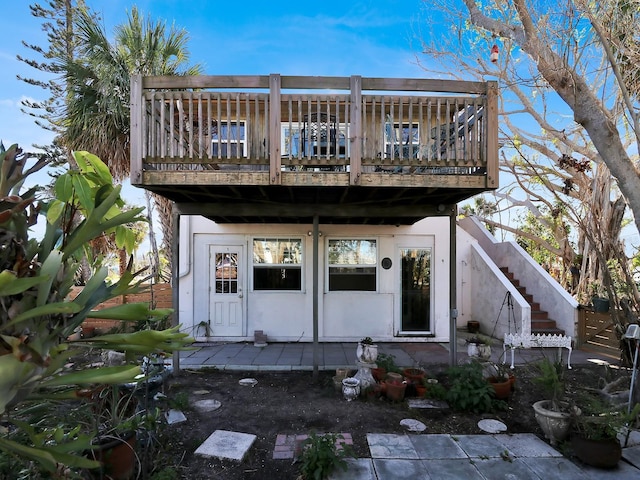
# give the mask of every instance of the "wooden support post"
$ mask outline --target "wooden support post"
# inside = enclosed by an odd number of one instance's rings
[[[349,156],[350,158],[350,185],[359,185],[362,168],[362,138],[363,134],[362,115],[362,78],[359,76],[350,76],[350,83],[351,96],[350,101],[350,115],[351,125],[349,134],[350,150]]]
[[[269,150],[270,160],[270,185],[281,185],[281,177],[280,173],[281,169],[281,77],[277,74],[271,74],[269,77],[269,86],[270,90],[269,99],[269,132],[270,146]]]

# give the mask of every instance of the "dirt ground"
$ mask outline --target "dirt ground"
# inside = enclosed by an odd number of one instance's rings
[[[184,410],[187,421],[166,427],[162,436],[162,446],[158,456],[157,468],[167,465],[174,467],[181,479],[222,479],[226,480],[269,479],[296,479],[299,467],[290,460],[276,460],[272,458],[277,434],[307,434],[314,432],[352,433],[356,457],[369,457],[366,433],[404,433],[399,421],[406,418],[418,419],[427,425],[426,433],[471,434],[481,433],[476,423],[483,418],[497,418],[507,425],[509,433],[533,433],[544,438],[533,414],[532,403],[543,398],[539,387],[532,383],[533,371],[524,367],[516,369],[516,387],[508,401],[508,410],[482,415],[449,411],[433,413],[408,408],[406,402],[393,403],[383,398],[347,402],[335,389],[331,378],[334,372],[320,372],[318,380],[314,382],[311,372],[266,373],[246,372],[223,372],[214,370],[184,371],[169,379],[165,390],[170,398],[188,398],[191,403],[200,399],[216,399],[223,405],[217,410],[203,415],[190,407]],[[257,439],[245,460],[241,463],[204,458],[193,454],[196,449],[214,430],[227,430],[257,435]],[[568,392],[584,387],[596,387],[599,378],[608,375],[603,366],[580,366],[568,371]],[[427,369],[428,376],[437,377],[446,370],[447,365],[431,365]],[[248,377],[255,378],[258,382],[255,387],[240,386],[238,380]],[[210,393],[194,394],[204,389]]]

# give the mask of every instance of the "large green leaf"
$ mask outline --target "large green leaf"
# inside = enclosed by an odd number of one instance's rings
[[[79,175],[75,175],[72,177],[75,194],[83,210],[88,211],[92,211],[94,207],[94,194],[93,189],[87,180],[83,176]]]
[[[0,297],[16,295],[21,293],[46,280],[45,276],[19,278],[12,272],[8,270],[5,270],[0,273]]]
[[[55,224],[62,216],[66,207],[66,203],[62,202],[58,200],[53,200],[49,205],[46,216],[47,222],[51,224]]]
[[[56,303],[52,303],[33,308],[20,314],[13,318],[13,320],[5,324],[4,328],[8,327],[32,318],[44,316],[61,314],[65,315],[77,313],[82,308],[74,302],[58,302]]]
[[[82,167],[82,171],[88,171],[90,166],[93,171],[98,175],[102,184],[109,184],[113,183],[113,178],[107,165],[97,156],[86,151],[74,151],[74,157]]]
[[[142,373],[139,366],[124,365],[122,366],[104,367],[64,373],[49,379],[44,380],[40,385],[45,388],[49,387],[69,385],[115,384],[127,383]]]

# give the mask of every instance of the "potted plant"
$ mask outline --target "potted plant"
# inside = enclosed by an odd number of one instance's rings
[[[537,421],[551,445],[555,445],[559,442],[565,440],[569,435],[573,417],[579,413],[578,409],[573,411],[565,397],[565,367],[561,361],[553,362],[546,357],[536,364],[538,375],[532,380],[541,387],[547,398],[534,403],[533,407]]]
[[[372,338],[367,336],[360,340],[357,347],[357,360],[362,363],[369,364],[375,364],[378,354],[378,349],[377,345],[373,342]]]
[[[406,368],[402,370],[402,375],[409,381],[415,384],[421,384],[426,375],[426,373],[424,369],[416,367],[409,367],[411,368]]]
[[[601,313],[605,313],[609,311],[610,307],[610,303],[607,291],[599,281],[595,281],[590,284],[591,294],[591,299],[594,312]]]
[[[100,475],[107,475],[115,480],[122,480],[130,478],[134,473],[136,465],[136,458],[135,451],[138,426],[143,420],[144,412],[138,409],[138,402],[134,390],[118,385],[104,385],[95,390],[96,394],[91,396],[89,401],[94,421],[94,436],[93,446],[89,456],[100,463]]]
[[[472,358],[479,358],[484,360],[488,360],[491,356],[491,339],[480,335],[476,335],[466,339],[467,349],[468,356]]]
[[[375,379],[379,382],[384,381],[387,373],[391,372],[398,373],[400,370],[395,361],[395,356],[392,354],[379,353],[376,360],[377,367],[372,369],[372,373]]]
[[[492,362],[489,366],[487,380],[492,387],[496,398],[499,399],[504,400],[508,399],[512,389],[512,382],[513,374],[508,366],[500,362],[496,363]]]
[[[612,406],[600,398],[585,392],[579,398],[577,402],[580,408],[581,414],[575,416],[572,428],[571,439],[571,447],[574,455],[584,463],[597,468],[612,468],[616,466],[622,457],[622,448],[618,436],[626,426],[633,422],[640,413],[640,404],[636,404],[633,410],[629,411],[620,406]]]

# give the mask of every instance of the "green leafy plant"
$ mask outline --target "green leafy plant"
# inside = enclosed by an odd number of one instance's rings
[[[559,411],[563,410],[562,401],[565,394],[565,367],[560,361],[554,362],[545,357],[535,364],[537,375],[532,381],[542,388],[546,395],[549,401],[549,409],[555,411]]]
[[[467,411],[477,413],[483,413],[506,408],[505,402],[494,399],[492,388],[483,376],[483,372],[481,364],[474,362],[449,367],[447,371],[448,381],[448,388],[445,397],[445,399],[454,410]]]
[[[371,337],[367,336],[360,340],[360,344],[372,345],[374,343]]]
[[[338,446],[339,441],[343,439],[342,435],[330,433],[324,434],[317,434],[312,432],[302,445],[301,467],[300,468],[301,477],[305,480],[322,480],[328,478],[338,467],[346,472],[347,466],[345,459],[346,456],[353,456],[350,446],[343,443]]]
[[[383,368],[387,373],[392,372],[400,373],[401,370],[395,362],[395,356],[392,354],[379,353],[377,357],[376,362],[378,368]]]
[[[573,424],[574,431],[584,438],[594,440],[615,439],[618,435],[627,425],[631,424],[637,419],[640,414],[640,403],[636,404],[632,410],[628,411],[626,405],[619,406],[610,404],[601,398],[589,392],[580,392],[575,402],[580,411],[579,415],[573,414]]]
[[[53,441],[43,441],[44,430],[23,421],[29,399],[75,399],[78,388],[97,384],[110,385],[130,382],[143,371],[136,363],[97,368],[68,360],[81,357],[82,349],[94,347],[123,352],[131,362],[141,355],[164,354],[183,348],[193,341],[177,327],[163,330],[148,329],[131,333],[109,334],[71,342],[68,337],[78,330],[85,319],[93,317],[135,322],[145,319],[150,326],[169,315],[172,310],[162,309],[153,310],[143,303],[126,304],[95,311],[97,306],[113,297],[141,291],[140,272],[132,272],[131,267],[114,283],[107,280],[107,270],[100,257],[92,254],[91,243],[105,235],[113,236],[117,245],[130,251],[133,246],[129,225],[144,220],[141,208],[126,209],[120,194],[121,186],[114,186],[108,167],[97,157],[87,152],[73,152],[78,167],[61,174],[54,183],[54,200],[37,202],[36,188],[19,195],[19,189],[27,175],[47,164],[47,159],[38,158],[34,166],[25,170],[30,157],[14,145],[6,150],[0,144],[0,300],[0,419],[12,421],[16,431],[28,434],[0,436],[0,450],[38,464],[47,471],[54,472],[62,465],[86,468],[98,465],[79,454],[90,446],[90,435],[72,435],[74,430],[63,425],[47,427]],[[69,298],[76,274],[83,259],[91,259],[92,275],[76,298]],[[29,237],[29,228],[41,218],[46,214],[46,228],[41,240]],[[11,410],[11,418],[4,414]]]

